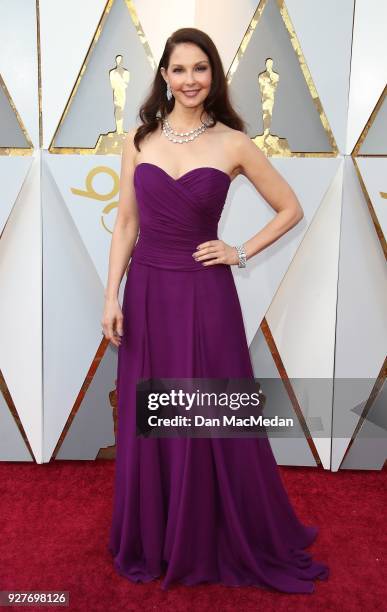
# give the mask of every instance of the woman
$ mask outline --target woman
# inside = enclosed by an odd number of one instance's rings
[[[142,378],[254,378],[237,292],[230,266],[241,266],[295,225],[304,216],[294,192],[245,133],[243,123],[230,104],[224,72],[215,44],[204,32],[190,27],[177,30],[167,41],[149,96],[139,111],[143,125],[128,132],[123,148],[118,213],[112,239],[103,322],[104,335],[118,348],[118,424],[114,507],[109,546],[117,571],[132,581],[146,582],[165,573],[161,586],[166,590],[173,582],[189,585],[214,581],[229,585],[252,585],[288,592],[306,593],[314,590],[313,580],[326,578],[329,570],[303,550],[315,540],[318,528],[301,525],[285,492],[268,438],[147,438],[136,435],[136,382]],[[240,173],[249,179],[278,214],[265,228],[241,245],[232,246],[217,238],[217,227],[231,181]],[[118,301],[119,286],[130,258],[122,309]]]

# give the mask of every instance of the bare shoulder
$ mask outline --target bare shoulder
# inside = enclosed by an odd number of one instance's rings
[[[231,139],[237,135],[243,133],[219,121],[217,121],[215,127],[214,125],[213,131],[218,134],[223,136],[226,139]]]
[[[259,150],[255,144],[247,134],[237,129],[232,128],[220,122],[217,122],[219,136],[222,138],[222,143],[229,159],[232,160],[235,171],[235,175],[242,173],[245,174],[246,168],[253,159],[256,163],[258,159],[265,158],[265,155]]]
[[[126,164],[133,167],[135,163],[137,152],[134,142],[134,137],[138,128],[133,126],[127,133],[124,139],[122,147],[122,156]]]
[[[261,150],[249,136],[248,134],[238,130],[231,130],[229,137],[230,153],[233,157],[234,162],[239,169],[240,173],[247,175],[251,174],[253,168],[265,171],[271,164],[265,153]]]
[[[123,146],[127,149],[134,148],[134,137],[136,133],[138,128],[136,127],[132,127],[127,133],[124,139],[124,144]]]
[[[225,142],[226,145],[230,147],[230,149],[235,150],[241,152],[248,150],[255,146],[248,135],[242,131],[225,126],[225,128],[223,131]]]

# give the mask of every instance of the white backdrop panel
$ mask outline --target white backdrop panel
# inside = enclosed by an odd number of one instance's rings
[[[86,376],[102,338],[101,329],[104,296],[101,281],[90,258],[51,174],[47,162],[48,153],[44,152],[43,161],[42,188],[43,226],[43,252],[44,274],[43,298],[44,334],[43,352],[44,366],[44,461],[49,460]]]
[[[343,202],[339,266],[339,279],[335,363],[335,374],[336,378],[370,379],[368,387],[363,396],[356,397],[356,403],[366,400],[385,359],[387,340],[387,293],[386,289],[387,273],[385,258],[363,195],[351,158],[346,158],[344,171]],[[359,419],[358,415],[350,410],[355,404],[345,403],[335,396],[332,450],[332,469],[338,468],[353,431]],[[348,438],[341,436],[335,437],[335,417],[336,411],[342,423],[343,411],[347,414]],[[342,426],[338,431],[342,434]]]
[[[0,236],[2,232],[24,182],[28,174],[30,168],[33,162],[33,157],[29,156],[17,156],[13,157],[7,156],[0,156],[0,169],[1,185],[0,208]]]
[[[167,38],[176,30],[182,27],[197,27],[195,23],[195,0],[168,0],[168,2],[157,2],[154,0],[135,0],[134,5],[157,66],[159,62]]]
[[[0,240],[0,366],[8,388],[27,436],[35,458],[38,463],[42,462],[42,255],[41,251],[42,239],[40,199],[40,151],[34,154],[31,168],[15,203]]]
[[[59,190],[63,201],[72,217],[76,228],[93,262],[101,281],[101,289],[106,286],[108,271],[108,260],[113,228],[116,216],[116,207],[110,212],[104,212],[105,207],[118,202],[118,192],[115,188],[115,180],[118,184],[120,172],[120,156],[112,156],[47,155],[45,158]],[[86,183],[94,171],[96,175],[91,180],[91,190]],[[100,199],[100,197],[113,192],[112,196],[108,199]]]

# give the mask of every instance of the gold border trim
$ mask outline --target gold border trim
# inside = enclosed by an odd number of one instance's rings
[[[265,339],[282,381],[284,385],[292,405],[294,411],[305,435],[305,438],[308,444],[312,454],[316,462],[317,466],[321,466],[322,462],[304,416],[296,395],[293,389],[284,365],[269,326],[265,317],[264,317],[260,326]]]
[[[43,126],[42,103],[42,98],[41,59],[41,46],[40,41],[41,41],[40,18],[40,0],[36,0],[36,12],[37,34],[37,44],[38,66],[38,102],[39,124],[39,149],[43,148]]]
[[[0,391],[2,394],[10,412],[15,422],[16,426],[19,431],[29,453],[30,453],[32,461],[36,463],[36,460],[33,451],[31,447],[26,433],[12,398],[1,370],[0,371]]]
[[[105,338],[104,337],[99,346],[91,364],[69,415],[68,416],[60,436],[52,453],[50,461],[56,460],[56,457],[79,410],[90,386],[93,381],[95,375],[108,347],[110,341]],[[103,453],[100,448],[95,458],[103,457]],[[114,458],[114,450],[112,453],[108,453],[106,458]],[[113,447],[106,447],[110,449],[115,448],[114,444]],[[116,417],[113,412],[114,420]]]

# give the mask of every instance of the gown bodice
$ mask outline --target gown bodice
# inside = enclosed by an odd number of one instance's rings
[[[217,168],[204,166],[192,169],[176,179],[171,176],[159,166],[146,162],[141,162],[136,167],[134,173],[134,185],[139,213],[139,237],[132,254],[132,261],[161,268],[181,270],[203,270],[211,268],[193,259],[192,253],[197,250],[197,246],[205,241],[218,239],[217,230],[231,180],[228,174]]]

